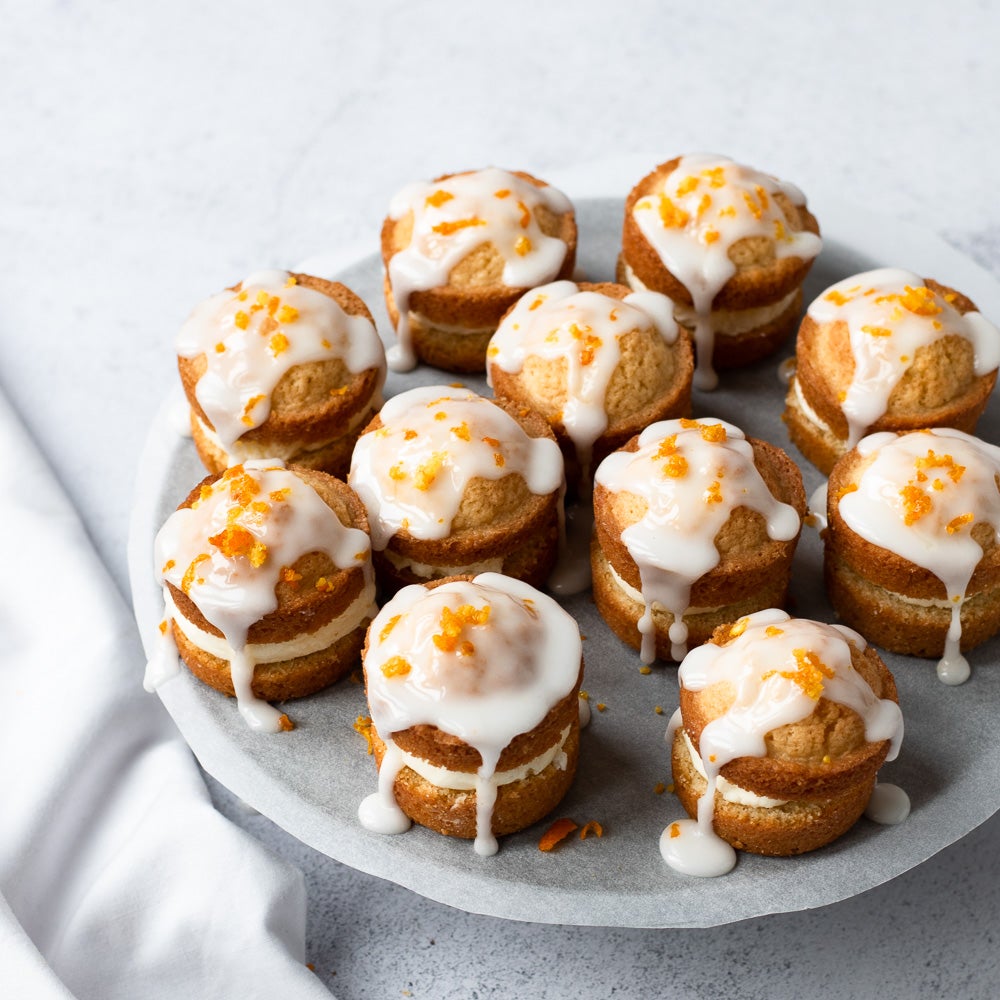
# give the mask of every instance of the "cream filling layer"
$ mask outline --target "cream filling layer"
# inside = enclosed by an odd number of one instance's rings
[[[296,456],[318,451],[345,436],[355,431],[368,422],[373,408],[377,409],[380,403],[380,398],[374,398],[369,406],[364,407],[350,418],[339,435],[319,441],[306,441],[296,440],[278,446],[274,443],[246,442],[239,438],[229,449],[225,448],[217,434],[193,411],[191,415],[204,437],[212,446],[225,454],[230,465],[237,464],[248,461],[275,458],[288,461]]]
[[[739,310],[713,309],[711,313],[713,327],[717,334],[728,336],[734,336],[753,330],[774,320],[789,308],[798,293],[797,287],[777,302],[762,306]],[[694,329],[699,319],[694,308],[674,301],[673,306],[674,319],[681,325],[688,329]],[[648,291],[647,287],[635,274],[627,263],[624,267],[627,283],[632,289],[638,291]]]
[[[444,576],[463,575],[469,574],[474,575],[487,572],[502,572],[503,557],[495,557],[469,564],[452,566],[442,566],[422,563],[409,559],[387,549],[383,550],[383,554],[390,563],[397,569],[407,570],[422,579],[440,578]]]
[[[802,414],[825,435],[837,437],[827,423],[819,416],[806,400],[801,388],[800,381],[797,376],[792,378],[792,390],[795,401]]]
[[[495,330],[495,326],[477,327],[470,327],[433,321],[423,314],[411,310],[409,314],[411,325],[420,327],[425,330],[431,330],[444,333],[461,335],[492,334]]]
[[[327,648],[359,627],[365,619],[373,617],[377,612],[374,583],[369,583],[342,614],[315,632],[301,635],[293,639],[276,643],[249,643],[247,647],[255,664],[279,662],[309,655]],[[210,633],[193,624],[180,613],[172,601],[167,601],[166,613],[191,643],[208,654],[230,663],[236,653],[224,638]]]
[[[645,606],[645,600],[641,592],[626,582],[617,572],[609,560],[607,564],[613,579],[615,583],[622,592],[633,601]],[[708,607],[693,606],[686,609],[683,617],[686,617],[712,613],[722,610],[722,606]],[[654,600],[652,607],[654,611],[672,614],[659,602]]]
[[[434,765],[422,758],[400,751],[404,766],[408,767],[431,784],[441,788],[459,791],[475,791],[477,776],[475,772],[460,772]],[[495,772],[490,779],[491,783],[499,787],[542,772],[547,767],[554,762],[558,769],[564,770],[568,764],[568,759],[563,748],[570,732],[568,725],[562,732],[557,743],[531,761],[512,769]]]
[[[724,800],[733,804],[749,806],[759,808],[775,808],[785,804],[787,800],[782,800],[759,795],[730,782],[719,774],[716,781],[716,790]],[[685,730],[681,730],[693,766],[703,779],[708,780],[701,758]]]

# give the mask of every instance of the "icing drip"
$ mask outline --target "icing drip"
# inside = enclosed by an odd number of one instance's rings
[[[555,440],[529,437],[515,420],[492,402],[469,391],[440,385],[412,389],[390,399],[380,412],[382,428],[361,435],[353,454],[349,480],[367,508],[375,550],[383,550],[394,534],[405,528],[413,537],[428,540],[448,537],[468,484],[475,478],[497,480],[511,474],[521,474],[533,495],[547,495],[563,487],[563,457]]]
[[[716,155],[696,154],[682,157],[674,170],[663,179],[658,190],[639,199],[632,210],[637,226],[671,273],[685,286],[692,298],[695,313],[694,338],[697,349],[697,366],[694,385],[700,389],[714,389],[718,380],[711,363],[715,337],[711,312],[715,297],[738,270],[728,252],[738,241],[750,237],[764,237],[772,242],[776,258],[795,257],[808,261],[818,254],[822,240],[812,232],[791,230],[775,195],[782,195],[795,206],[805,206],[805,196],[793,185]]]
[[[534,356],[547,361],[565,360],[566,401],[558,417],[575,448],[585,482],[589,479],[593,444],[607,428],[606,393],[621,358],[620,338],[631,332],[655,330],[668,345],[677,340],[678,328],[672,314],[670,299],[653,291],[634,292],[622,300],[591,291],[581,291],[573,281],[558,281],[535,289],[524,295],[502,321],[487,350],[487,359],[509,374],[520,373],[528,356]]]
[[[593,530],[593,511],[591,504],[581,502],[564,510],[558,561],[547,581],[549,591],[561,596],[568,596],[583,592],[591,585],[591,567],[589,555],[590,540]]]
[[[901,823],[908,817],[911,806],[907,793],[901,788],[894,784],[886,784],[879,782],[875,787],[865,812],[865,816],[874,822],[884,825],[895,825]]]
[[[805,521],[819,532],[824,531],[828,526],[827,512],[828,494],[828,484],[825,480],[811,495],[808,501],[808,515]]]
[[[893,391],[913,362],[917,351],[947,336],[960,336],[973,344],[975,374],[979,378],[1000,366],[1000,331],[977,312],[960,313],[946,297],[930,289],[918,275],[902,269],[884,268],[852,276],[830,287],[809,306],[808,315],[817,324],[842,322],[847,325],[855,372],[840,406],[848,424],[847,449],[853,448],[872,425],[885,414]]]
[[[558,215],[572,211],[572,205],[563,193],[548,185],[540,187],[510,172],[493,167],[430,182],[416,182],[406,186],[390,201],[389,218],[399,220],[412,212],[413,230],[409,245],[392,256],[388,263],[388,275],[399,318],[396,333],[399,342],[388,351],[389,366],[395,371],[408,371],[416,364],[410,329],[409,304],[412,293],[448,284],[452,269],[480,246],[489,242],[503,260],[502,282],[507,286],[530,288],[551,280],[560,271],[567,252],[566,242],[544,234],[536,218],[537,209],[544,208]]]
[[[393,783],[404,762],[392,735],[416,725],[430,725],[471,745],[482,758],[475,779],[477,826],[475,851],[482,855],[494,854],[498,847],[490,828],[497,791],[496,768],[502,752],[515,737],[537,727],[553,707],[576,687],[583,647],[575,620],[553,600],[523,582],[488,572],[468,581],[452,581],[430,590],[418,584],[401,589],[381,610],[370,626],[368,651],[365,658],[366,685],[373,724],[388,749],[380,770],[378,792],[364,801],[358,815],[363,825],[374,830],[377,817],[396,817],[401,813],[393,798]]]
[[[1000,474],[1000,449],[955,429],[940,428],[901,435],[885,432],[867,436],[856,447],[863,458],[874,456],[859,478],[856,489],[839,497],[839,512],[850,529],[863,538],[929,571],[941,581],[951,608],[951,619],[937,676],[945,683],[960,684],[969,677],[969,665],[960,651],[962,607],[971,578],[984,553],[981,545],[971,536],[975,524],[987,523],[1000,541],[1000,497],[995,480]]]
[[[373,324],[366,316],[349,316],[335,300],[313,289],[298,285],[288,271],[268,270],[253,273],[244,280],[237,291],[224,291],[200,303],[181,327],[175,344],[180,357],[193,358],[203,355],[207,366],[195,389],[196,398],[227,451],[244,433],[263,424],[270,414],[272,393],[282,377],[296,365],[340,359],[352,375],[374,368],[384,373],[386,356]]]
[[[739,619],[731,629],[734,640],[724,647],[710,643],[693,650],[679,667],[679,684],[691,692],[725,681],[737,695],[729,710],[708,723],[702,730],[698,747],[708,786],[698,802],[697,821],[682,820],[667,827],[660,839],[661,852],[670,866],[687,875],[719,875],[730,869],[736,860],[731,848],[713,832],[715,794],[722,767],[739,757],[766,757],[765,736],[774,729],[809,718],[821,697],[853,709],[862,720],[867,742],[889,741],[888,761],[896,757],[904,731],[899,705],[888,699],[879,699],[851,661],[851,649],[865,650],[865,639],[847,627],[791,618],[782,611],[770,609]],[[671,740],[681,720],[678,712],[671,720],[668,736]]]
[[[616,451],[600,464],[594,481],[612,492],[633,494],[645,500],[648,508],[641,519],[624,529],[621,538],[638,568],[645,610],[638,623],[643,663],[655,660],[654,608],[662,608],[674,617],[669,631],[672,658],[679,660],[685,656],[688,630],[683,617],[689,610],[693,584],[718,564],[721,558],[714,539],[736,508],[744,507],[757,512],[765,519],[768,537],[782,542],[796,538],[801,524],[796,509],[775,499],[754,465],[752,447],[738,427],[706,417],[698,421],[683,419],[654,423],[641,434],[637,452]]]
[[[375,611],[369,537],[363,530],[345,527],[312,488],[279,464],[272,462],[251,462],[229,469],[190,506],[173,512],[156,536],[154,552],[161,579],[187,594],[207,621],[221,632],[232,651],[230,670],[240,712],[252,729],[271,731],[281,729],[281,713],[253,694],[254,644],[247,642],[249,628],[279,606],[275,587],[300,557],[314,551],[325,553],[339,570],[362,566],[371,603],[370,614]]]

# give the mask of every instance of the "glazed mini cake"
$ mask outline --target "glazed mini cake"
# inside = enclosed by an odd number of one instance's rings
[[[717,838],[740,850],[775,856],[795,855],[822,847],[845,833],[859,819],[871,799],[880,765],[895,757],[904,732],[894,679],[879,656],[857,633],[843,627],[794,618],[770,608],[718,629],[710,642],[689,654],[679,668],[680,706],[668,730],[675,790],[690,819],[668,825],[660,840],[667,862],[683,871],[720,846],[719,858],[736,858]],[[696,874],[723,874],[723,870],[690,872]]]
[[[477,853],[488,856],[497,850],[496,836],[516,832],[537,821],[557,805],[573,781],[579,750],[579,689],[583,668],[581,639],[576,621],[553,600],[526,584],[496,573],[402,589],[381,611],[370,626],[364,654],[365,681],[372,721],[371,738],[379,770],[378,792],[366,799],[358,812],[363,824],[381,833],[402,832],[411,820],[445,835],[474,839]]]
[[[852,276],[828,288],[809,307],[798,334],[795,373],[790,384],[784,417],[792,440],[812,463],[827,475],[838,458],[873,431],[905,431],[944,425],[972,433],[993,389],[1000,360],[1000,331],[977,312],[972,302],[954,290],[901,269],[885,268]]]
[[[707,417],[697,421],[682,419],[656,423],[602,462],[595,476],[594,507],[595,530],[591,550],[594,601],[600,613],[618,637],[640,651],[642,661],[682,659],[689,647],[706,641],[719,624],[784,601],[806,501],[798,468],[781,450],[765,442],[745,437],[737,427]]]
[[[184,664],[204,683],[237,699],[239,710],[252,728],[272,731],[288,727],[287,718],[266,703],[309,695],[339,679],[358,665],[366,627],[377,610],[366,515],[363,506],[346,484],[320,471],[257,460],[205,479],[167,520],[155,540],[155,556],[165,596],[164,643],[174,642]],[[147,677],[153,687],[161,677]]]
[[[197,306],[181,329],[177,339],[178,367],[191,413],[191,428],[199,455],[209,471],[218,472],[246,460],[271,457],[345,476],[354,442],[380,404],[385,371],[384,350],[367,307],[347,286],[311,276],[271,270],[253,273],[233,289],[219,293]]]
[[[830,600],[840,617],[874,643],[896,652],[941,659],[937,670],[943,681],[961,683],[970,671],[961,651],[973,648],[1000,631],[1000,449],[961,432],[941,428],[902,434],[883,432],[868,436],[838,462],[830,476],[827,505],[828,527],[824,534],[826,583]]]
[[[547,423],[536,413],[485,399],[468,390],[431,385],[410,390],[390,399],[357,441],[348,480],[366,506],[371,527],[375,565],[381,584],[391,591],[403,585],[467,573],[502,572],[540,587],[550,573],[557,555],[563,484],[562,456]]]
[[[526,173],[489,168],[407,185],[393,199],[381,233],[387,310],[399,341],[389,352],[390,367],[398,371],[410,370],[419,360],[451,372],[484,372],[487,344],[505,311],[529,288],[573,274],[577,235],[573,207],[563,193]]]
[[[487,350],[490,382],[496,396],[537,411],[550,423],[563,452],[569,484],[588,493],[593,470],[606,456],[654,421],[689,415],[693,354],[689,337],[677,328],[668,298],[653,292],[632,292],[625,286],[610,283],[592,284],[561,281],[539,287],[523,296],[503,319]]]
[[[657,167],[634,187],[626,200],[618,280],[636,290],[647,289],[662,292],[673,300],[676,320],[693,333],[697,353],[696,388],[711,389],[717,384],[715,369],[743,366],[773,353],[794,330],[801,308],[801,286],[821,246],[817,222],[807,209],[805,198],[795,186],[717,155],[697,154],[676,158]]]

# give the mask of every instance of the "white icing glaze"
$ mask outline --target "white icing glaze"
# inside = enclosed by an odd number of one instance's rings
[[[841,322],[847,324],[855,371],[840,407],[848,423],[847,449],[852,448],[887,410],[890,396],[912,363],[918,350],[952,334],[968,340],[973,346],[975,375],[983,376],[1000,366],[1000,331],[977,312],[961,314],[945,297],[930,289],[918,275],[899,268],[884,268],[851,276],[825,290],[808,308],[808,316],[818,324]]]
[[[590,707],[589,700],[582,697],[578,699],[578,717],[581,730],[585,728],[590,724],[592,716],[592,712]]]
[[[911,804],[907,793],[897,785],[877,782],[865,811],[865,816],[874,822],[884,825],[895,825],[904,821],[910,813]]]
[[[561,281],[539,287],[524,295],[502,321],[487,350],[487,360],[509,374],[520,374],[527,358],[533,356],[549,361],[564,360],[566,367],[566,401],[559,418],[575,448],[584,481],[589,479],[593,444],[607,428],[606,392],[621,359],[620,338],[633,331],[656,331],[668,345],[676,342],[678,331],[669,298],[653,291],[633,292],[622,300],[592,291],[581,291],[575,282]]]
[[[859,634],[845,627],[792,618],[782,611],[770,609],[740,619],[734,626],[735,639],[724,647],[710,643],[691,651],[680,666],[678,676],[682,688],[695,692],[726,681],[735,693],[735,701],[725,713],[710,721],[701,732],[698,746],[708,786],[698,802],[697,822],[686,820],[669,826],[659,840],[666,862],[684,874],[715,875],[730,870],[721,861],[730,857],[712,827],[720,768],[739,757],[766,757],[765,735],[773,730],[809,718],[821,697],[853,709],[862,720],[867,742],[889,741],[888,760],[896,757],[903,735],[903,720],[898,706],[892,699],[879,699],[851,662],[851,649],[864,650],[866,642]],[[679,712],[670,722],[668,739],[680,723]]]
[[[410,332],[409,304],[412,293],[448,284],[452,269],[482,244],[490,243],[503,260],[502,282],[507,286],[530,288],[550,280],[558,274],[567,253],[567,243],[543,233],[535,214],[541,206],[558,215],[572,211],[572,205],[563,193],[548,185],[539,187],[507,171],[492,167],[436,181],[411,183],[398,192],[390,203],[389,214],[394,221],[413,214],[413,229],[410,244],[392,256],[388,263],[388,275],[398,315],[397,331],[398,343],[388,351],[389,365],[396,371],[408,371],[416,364]]]
[[[822,240],[812,232],[791,230],[774,195],[783,194],[793,205],[805,206],[805,198],[795,186],[717,155],[695,154],[682,157],[676,168],[661,181],[657,190],[638,199],[632,211],[639,230],[660,257],[665,267],[682,283],[691,295],[696,319],[694,333],[697,350],[696,388],[713,389],[718,381],[712,366],[714,330],[712,312],[713,299],[738,270],[728,253],[737,242],[748,237],[765,237],[773,242],[776,258],[797,257],[807,261],[818,254]]]
[[[278,462],[253,462],[227,471],[190,506],[173,512],[157,534],[154,549],[160,580],[184,591],[209,623],[221,631],[232,654],[230,669],[240,711],[252,729],[278,731],[282,714],[252,694],[251,685],[256,662],[254,646],[246,641],[250,627],[278,607],[275,588],[284,570],[308,552],[325,552],[339,570],[362,566],[372,615],[375,611],[369,540],[365,531],[345,527],[314,490]]]
[[[388,750],[379,773],[380,814],[392,814],[394,780],[404,762],[392,735],[419,724],[431,725],[466,742],[480,754],[482,762],[476,774],[477,832],[475,847],[478,854],[494,854],[497,846],[490,827],[497,786],[497,764],[503,751],[514,738],[539,726],[552,707],[576,687],[583,646],[576,621],[554,601],[526,584],[498,574],[481,574],[471,581],[452,581],[430,590],[419,585],[404,588],[383,607],[371,625],[365,669],[369,705],[374,726]]]
[[[490,401],[467,390],[439,385],[412,389],[388,400],[380,413],[382,428],[362,435],[353,453],[349,481],[367,507],[374,549],[383,550],[393,535],[405,527],[413,537],[427,540],[447,538],[469,482],[475,478],[497,480],[509,474],[521,474],[531,492],[540,496],[562,489],[564,461],[556,442],[546,438],[531,438],[512,417]]]
[[[784,359],[779,365],[777,371],[779,381],[786,386],[790,384],[795,374],[797,364],[795,356]]]
[[[176,340],[177,354],[186,358],[205,357],[207,368],[196,385],[195,396],[227,452],[242,434],[264,423],[270,413],[272,393],[283,376],[297,365],[340,358],[351,375],[373,368],[384,374],[386,355],[374,326],[366,316],[349,316],[335,300],[315,290],[294,283],[288,271],[270,270],[251,273],[236,291],[222,291],[199,304],[182,326]]]
[[[759,795],[748,790],[728,780],[720,774],[716,776],[716,791],[723,799],[732,803],[746,805],[758,808],[775,808],[784,804],[787,800]],[[686,731],[682,731],[682,737],[694,768],[707,781],[707,774],[702,760]]]
[[[808,501],[808,513],[807,522],[821,532],[828,527],[827,511],[828,495],[828,484],[825,480],[811,495]]]
[[[983,556],[983,548],[970,534],[975,524],[986,523],[1000,539],[1000,494],[995,483],[1000,471],[1000,449],[955,429],[941,428],[898,435],[886,431],[865,437],[857,446],[861,457],[875,456],[859,477],[857,489],[839,497],[839,512],[850,529],[863,538],[933,573],[943,584],[951,609],[951,620],[938,670],[939,679],[949,684],[960,684],[969,677],[969,665],[960,651],[962,607],[973,572]]]
[[[645,664],[655,659],[654,607],[658,607],[674,616],[670,631],[672,658],[680,660],[686,652],[688,628],[683,619],[690,608],[690,593],[695,582],[720,563],[715,537],[737,507],[745,507],[764,516],[768,537],[784,542],[796,537],[801,524],[796,509],[775,499],[753,463],[753,450],[742,431],[730,424],[705,417],[698,421],[682,419],[654,423],[640,435],[637,452],[616,451],[599,465],[594,481],[610,491],[634,494],[644,499],[649,507],[641,519],[625,528],[621,538],[638,568],[645,611],[637,626],[642,636],[641,657]]]

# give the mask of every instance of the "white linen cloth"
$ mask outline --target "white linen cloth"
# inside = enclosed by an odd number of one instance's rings
[[[158,700],[142,690],[144,658],[130,612],[98,558],[76,514],[6,400],[0,392],[0,680],[5,716],[0,730],[0,997],[119,1000],[285,997],[329,1000],[330,994],[304,965],[305,897],[302,875],[215,812],[191,755]]]

